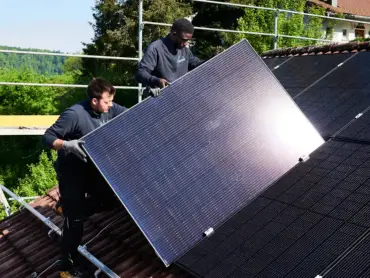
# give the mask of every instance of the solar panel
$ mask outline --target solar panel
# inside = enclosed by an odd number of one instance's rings
[[[295,57],[285,64],[274,71],[273,73],[291,96],[294,97],[299,93],[322,77],[327,73],[338,66],[341,63],[353,55],[352,53],[344,53],[346,54],[324,55],[300,56]]]
[[[370,143],[370,113],[369,109],[370,109],[370,103],[367,103],[369,106],[364,112],[359,114],[358,113],[357,118],[354,118],[350,125],[347,126],[342,129],[335,137],[337,138],[360,141],[365,141],[369,143]]]
[[[370,69],[368,65],[370,62],[370,53],[365,52],[361,52],[349,60],[340,67],[303,93],[294,99],[297,104],[313,124],[323,137],[328,137],[333,135],[353,119],[358,114],[368,107],[370,102],[370,82],[368,77],[370,74]]]
[[[159,97],[147,99],[85,136],[85,149],[90,157],[164,263],[169,265],[203,239],[205,231],[218,226],[259,194],[295,165],[302,156],[307,155],[323,143],[322,138],[298,108],[246,40],[243,40],[177,80],[170,86],[164,89]]]
[[[289,59],[290,61],[292,57],[276,57],[272,58],[263,58],[264,63],[267,65],[270,70],[274,70],[274,68],[280,65],[285,64]]]
[[[326,272],[339,256],[343,256],[347,248],[353,248],[357,241],[370,226],[368,219],[370,212],[370,176],[369,172],[370,158],[370,149],[368,145],[330,140],[314,151],[305,163],[299,164],[222,225],[214,235],[201,242],[178,260],[179,264],[199,277],[313,277]],[[359,268],[357,274],[369,266],[369,257],[370,235],[366,245],[358,246],[347,256],[348,260],[340,262],[326,277],[342,277],[338,274],[350,266]],[[367,276],[358,276],[354,274],[345,277],[369,277]],[[367,263],[360,262],[363,255]]]

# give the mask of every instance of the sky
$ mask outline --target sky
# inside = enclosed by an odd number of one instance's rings
[[[1,13],[0,20],[0,45],[11,46],[26,48],[36,48],[66,52],[70,53],[81,52],[83,47],[82,42],[89,43],[94,35],[93,29],[88,22],[93,22],[92,10],[95,0],[62,0],[58,1],[52,0],[0,0]]]

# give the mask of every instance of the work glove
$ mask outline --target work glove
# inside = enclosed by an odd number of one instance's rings
[[[67,153],[72,153],[85,162],[87,162],[86,155],[80,146],[80,144],[84,144],[85,142],[81,140],[72,140],[70,141],[64,141],[62,148]]]
[[[161,89],[159,88],[150,88],[149,91],[150,96],[155,97],[159,96],[159,95],[161,91]]]

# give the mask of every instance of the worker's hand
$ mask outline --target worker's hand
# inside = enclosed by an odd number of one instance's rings
[[[72,153],[85,162],[87,162],[86,155],[80,146],[80,144],[84,144],[85,142],[81,140],[73,140],[69,141],[64,141],[63,144],[62,148],[68,153]]]
[[[159,88],[161,88],[161,89],[167,86],[167,85],[171,85],[170,84],[166,79],[160,79],[159,82]]]

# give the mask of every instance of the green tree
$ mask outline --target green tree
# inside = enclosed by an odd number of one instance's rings
[[[278,34],[316,38],[324,38],[323,28],[323,19],[316,17],[309,17],[305,18],[302,14],[290,14],[280,12],[278,16]],[[245,13],[244,16],[238,19],[238,25],[237,29],[241,31],[247,31],[267,33],[274,33],[274,11],[251,9],[245,9]],[[305,0],[259,0],[258,3],[260,6],[290,10],[301,12],[307,12],[315,14],[324,15],[325,9],[315,6],[307,7]],[[260,53],[264,51],[272,49],[274,38],[271,36],[267,36],[244,34],[239,34],[237,35],[228,37],[229,41],[231,39],[234,43],[244,38],[248,39],[252,46]],[[279,37],[277,42],[279,48],[288,47],[293,47],[316,44],[316,41],[312,40],[307,40]]]
[[[66,88],[54,87],[22,86],[8,85],[10,86],[0,86],[0,114],[7,115],[11,114],[16,115],[50,115],[57,114],[60,110],[60,100],[70,89]],[[9,82],[43,83],[56,84],[68,84],[73,83],[73,75],[60,75],[48,76],[42,75],[30,70],[0,69],[0,79]]]
[[[245,14],[244,8],[198,2],[194,2],[193,7],[193,13],[195,16],[191,22],[196,26],[223,29],[235,30],[237,27],[238,19]],[[215,53],[230,46],[234,41],[226,39],[231,35],[229,33],[201,30],[195,30],[194,37],[195,46],[193,48],[194,53],[198,56],[203,58],[207,58],[211,56]],[[247,5],[254,4],[253,0],[222,0],[219,2],[227,2],[245,4]]]
[[[65,57],[61,56],[48,56],[42,55],[24,54],[4,53],[0,53],[0,68],[12,68],[20,70],[32,70],[40,74],[51,75],[58,74],[62,74]],[[0,49],[6,50],[29,51],[36,52],[40,52],[61,53],[58,51],[53,51],[37,49],[27,48],[23,48],[4,46],[0,46]]]

